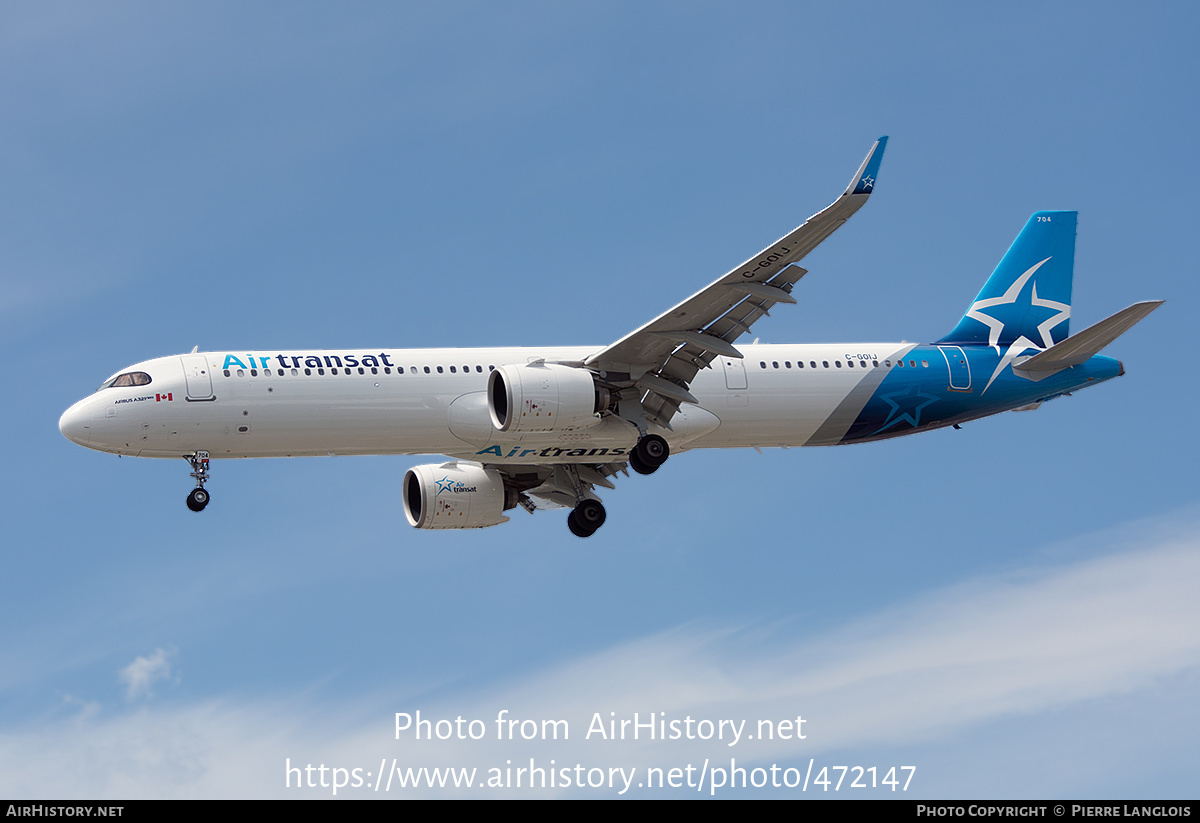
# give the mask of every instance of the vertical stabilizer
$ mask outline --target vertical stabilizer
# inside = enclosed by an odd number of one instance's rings
[[[1077,216],[1075,211],[1042,211],[1032,215],[961,320],[950,334],[938,342],[945,344],[1008,347],[1023,337],[1031,346],[1047,348],[1068,338]]]

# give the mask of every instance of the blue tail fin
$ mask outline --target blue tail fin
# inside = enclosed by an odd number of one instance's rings
[[[1068,338],[1077,216],[1075,211],[1042,211],[1032,215],[961,320],[951,333],[938,342],[943,344],[1009,346],[1023,337],[1033,346],[1047,348]]]

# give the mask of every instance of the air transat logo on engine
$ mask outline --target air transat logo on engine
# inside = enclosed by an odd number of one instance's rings
[[[438,488],[435,498],[443,492],[449,492],[453,494],[464,493],[473,493],[477,492],[477,486],[469,486],[459,481],[451,479],[447,475],[440,480],[436,481]]]

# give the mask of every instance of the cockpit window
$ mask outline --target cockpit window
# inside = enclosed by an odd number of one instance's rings
[[[112,387],[124,387],[143,386],[151,383],[151,379],[150,375],[144,372],[130,372],[118,375],[105,382],[100,388],[100,390]]]

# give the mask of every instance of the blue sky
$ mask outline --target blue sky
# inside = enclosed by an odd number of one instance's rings
[[[1194,476],[1191,307],[1196,305],[1188,140],[1196,133],[1197,11],[1190,4],[884,4],[706,3],[174,4],[7,3],[0,10],[1,309],[9,450],[3,488],[7,595],[0,604],[0,794],[48,797],[328,797],[330,789],[286,789],[284,765],[490,767],[538,761],[606,769],[737,762],[750,767],[916,766],[909,797],[1193,797],[1200,679],[1200,517]],[[199,517],[183,506],[190,483],[184,462],[123,459],[79,449],[56,431],[60,412],[126,364],[187,350],[608,344],[725,272],[831,201],[879,134],[891,137],[873,200],[807,260],[798,300],[754,328],[764,342],[935,340],[952,327],[1029,215],[1044,208],[1080,211],[1072,323],[1076,331],[1140,299],[1169,302],[1111,348],[1128,374],[1093,391],[951,430],[861,447],[680,454],[652,478],[630,477],[604,496],[609,521],[592,540],[575,539],[553,511],[455,535],[414,531],[401,513],[400,478],[419,456],[218,462],[211,506]],[[583,738],[592,716],[806,720],[804,740],[606,742]],[[511,717],[570,720],[570,741],[417,741],[394,733],[395,712],[492,721],[505,708]],[[721,790],[720,796],[802,796],[797,790]],[[615,796],[615,789],[537,791],[538,796]]]

